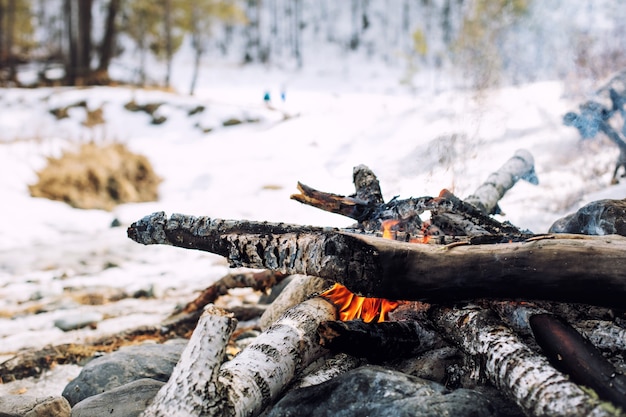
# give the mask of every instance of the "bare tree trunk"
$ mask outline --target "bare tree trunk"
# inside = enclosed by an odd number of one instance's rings
[[[204,47],[198,21],[199,17],[198,16],[199,10],[196,2],[192,2],[191,23],[191,34],[192,44],[194,51],[194,63],[189,95],[194,95],[195,90],[199,73],[199,69],[202,55],[204,51]]]
[[[97,69],[108,79],[108,68],[112,59],[115,47],[115,40],[117,31],[115,22],[120,8],[120,0],[110,0],[108,8],[105,26],[105,32],[102,43],[100,47],[100,61]]]
[[[75,22],[74,13],[73,0],[64,0],[63,6],[64,10],[65,28],[68,44],[68,55],[66,59],[65,70],[66,82],[70,85],[75,85],[76,82],[77,70],[78,52],[76,36],[76,32],[74,28]]]
[[[15,32],[16,8],[16,0],[8,0],[7,15],[7,27],[6,48],[5,48],[7,60],[9,71],[8,80],[13,81],[17,81],[17,75],[16,60],[13,51]]]
[[[93,0],[78,0],[78,33],[77,37],[78,41],[78,58],[77,62],[78,70],[78,75],[80,78],[80,83],[83,84],[89,83],[89,79],[91,70],[92,42],[91,30],[92,26],[92,6]]]
[[[164,0],[164,23],[165,37],[166,59],[166,64],[165,87],[169,89],[170,83],[172,64],[173,50],[172,35],[172,15],[171,0]]]
[[[476,357],[482,371],[491,383],[519,405],[527,415],[556,417],[563,416],[573,417],[578,416],[616,416],[614,410],[570,381],[568,377],[557,371],[551,366],[546,358],[533,352],[511,331],[504,326],[487,310],[468,308],[458,309],[434,308],[433,319],[447,337],[451,338],[467,353]]]

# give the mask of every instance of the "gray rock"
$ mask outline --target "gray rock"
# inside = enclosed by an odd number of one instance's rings
[[[141,345],[125,347],[111,353],[92,360],[85,366],[79,375],[66,386],[62,394],[69,402],[73,406],[86,398],[93,396],[142,378],[150,378],[163,382],[167,381],[183,350],[187,343],[187,339],[179,339],[162,344],[147,343]]]
[[[599,235],[618,234],[626,237],[626,200],[614,200],[606,199],[592,202],[584,206],[576,212],[555,221],[548,231],[550,233],[566,233],[592,235]]]
[[[134,381],[110,390],[100,394],[89,397],[74,406],[71,417],[99,417],[103,416],[112,417],[135,417],[140,415],[149,405],[158,391],[165,383],[148,378]]]
[[[5,396],[0,396],[0,417],[70,417],[71,413],[71,409],[67,400],[62,397],[38,397],[22,395],[9,395]]]
[[[307,387],[292,391],[283,397],[265,417],[326,417],[353,417],[357,416],[380,417],[448,416],[463,417],[478,416],[485,417],[497,415],[497,411],[489,401],[477,391],[462,389],[451,391],[437,383],[376,366],[365,366],[346,373],[322,384]]]
[[[96,312],[86,312],[81,313],[77,313],[66,316],[58,319],[54,321],[54,326],[64,331],[68,331],[83,328],[89,326],[96,326],[103,318],[103,314]]]

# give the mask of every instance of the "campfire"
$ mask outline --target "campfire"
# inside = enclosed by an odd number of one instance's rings
[[[169,381],[159,392],[143,416],[190,415],[331,415],[336,409],[329,392],[350,392],[340,384],[372,374],[413,387],[429,387],[421,403],[437,398],[439,410],[447,415],[529,415],[533,416],[622,415],[626,409],[626,378],[623,374],[626,345],[624,302],[626,295],[626,238],[613,234],[623,218],[622,202],[596,202],[596,214],[607,236],[587,236],[569,228],[590,211],[555,222],[554,233],[537,235],[491,217],[499,212],[498,201],[520,179],[537,184],[532,155],[521,149],[469,197],[461,199],[444,189],[438,196],[384,201],[377,178],[365,165],[354,167],[355,195],[345,196],[319,191],[300,183],[293,200],[355,219],[354,227],[343,229],[218,219],[177,214],[153,213],[134,223],[128,230],[129,238],[143,244],[165,244],[210,252],[226,257],[231,266],[265,269],[249,286],[271,277],[271,285],[287,276],[299,274],[278,297],[291,293],[287,289],[318,279],[322,286],[296,297],[291,294],[277,316],[254,341],[232,359],[224,361],[227,343],[237,325],[233,315],[209,303],[215,298],[203,294],[182,311],[197,320],[187,348]],[[376,391],[342,406],[367,411],[394,393]],[[377,387],[373,379],[358,386]]]

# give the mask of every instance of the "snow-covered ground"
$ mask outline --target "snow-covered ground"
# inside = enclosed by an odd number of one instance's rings
[[[159,91],[140,91],[125,87],[57,88],[0,91],[0,214],[3,220],[0,229],[0,361],[25,348],[75,341],[144,324],[157,324],[179,303],[190,301],[195,293],[229,271],[224,260],[215,255],[176,248],[140,246],[126,238],[126,226],[145,215],[159,210],[229,219],[244,219],[343,227],[353,224],[353,220],[302,205],[290,199],[298,181],[323,191],[347,195],[353,193],[352,167],[364,163],[378,175],[385,198],[436,195],[446,187],[462,198],[472,193],[489,174],[506,162],[517,149],[524,148],[534,155],[539,186],[520,182],[501,200],[502,219],[536,233],[546,232],[554,220],[597,198],[626,198],[626,185],[609,185],[618,149],[603,138],[582,142],[576,130],[562,125],[563,113],[577,109],[579,102],[565,99],[561,82],[544,82],[483,92],[456,92],[402,87],[395,73],[387,74],[384,68],[286,73],[256,67],[240,68],[217,65],[206,69],[195,97]],[[122,142],[148,157],[163,180],[158,202],[122,205],[111,212],[74,209],[63,203],[30,197],[27,185],[36,181],[36,171],[44,166],[47,158],[89,140]],[[89,129],[81,125],[86,113],[82,108],[71,109],[69,118],[57,122],[48,110],[85,99],[90,109],[102,106],[106,124]],[[53,326],[56,319],[93,311],[104,315],[97,327],[65,332]],[[139,290],[153,291],[154,299],[130,298],[98,305],[80,303],[77,294],[107,294],[117,291],[132,293]],[[158,112],[169,119],[159,126],[151,125],[146,114],[129,112],[122,107],[133,98],[137,103],[164,102]],[[220,122],[231,117],[260,121],[223,128]],[[272,93],[272,110],[261,100],[266,89]],[[207,110],[189,117],[188,111],[200,103]],[[0,385],[0,392],[15,390],[11,384]],[[123,227],[109,227],[115,218]],[[278,98],[283,87],[287,100]],[[204,134],[202,128],[214,129]]]

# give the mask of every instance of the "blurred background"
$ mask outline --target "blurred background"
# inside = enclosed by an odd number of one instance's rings
[[[416,88],[480,88],[552,79],[567,80],[568,89],[574,92],[590,88],[588,81],[595,81],[622,69],[625,63],[626,30],[623,24],[626,18],[625,1],[509,0],[350,0],[337,2],[328,0],[205,0],[201,1],[171,0],[1,0],[0,5],[0,82],[5,86],[86,85],[122,82],[142,86],[175,87],[183,92],[194,93],[200,77],[210,77],[202,64],[219,62],[234,65],[248,65],[293,72],[314,68],[319,71],[348,72],[364,64],[376,66],[378,71],[391,71],[401,85]]]

